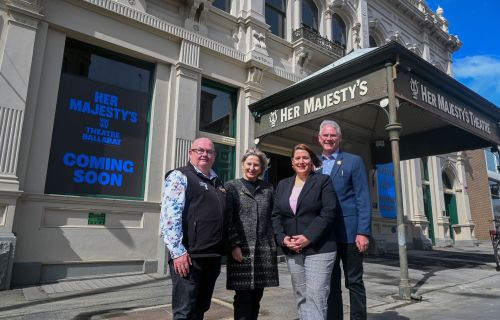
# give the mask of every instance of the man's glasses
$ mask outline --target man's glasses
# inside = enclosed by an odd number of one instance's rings
[[[199,148],[195,149],[191,149],[191,151],[196,153],[198,155],[203,155],[205,153],[210,156],[214,155],[215,153],[215,151],[214,150]]]

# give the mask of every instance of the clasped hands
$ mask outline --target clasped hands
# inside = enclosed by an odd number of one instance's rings
[[[306,247],[312,242],[304,236],[302,235],[296,235],[294,236],[285,236],[284,240],[283,241],[283,245],[289,249],[296,252],[296,253],[300,253],[304,247],[305,248]]]

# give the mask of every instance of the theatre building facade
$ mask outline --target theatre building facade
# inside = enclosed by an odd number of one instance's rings
[[[298,142],[310,143],[319,154],[316,142],[317,122],[261,139],[256,134],[256,116],[249,106],[297,83],[324,67],[391,42],[396,42],[445,74],[452,75],[452,54],[462,46],[457,37],[450,34],[441,8],[433,12],[422,0],[231,0],[0,0],[0,288],[107,274],[166,272],[166,250],[159,231],[159,217],[163,175],[169,170],[186,163],[189,145],[196,137],[205,136],[214,140],[217,153],[215,168],[224,181],[240,176],[239,159],[244,150],[256,144],[271,156],[271,168],[266,177],[273,183],[290,174],[290,149]],[[408,246],[421,248],[433,245],[472,245],[477,239],[469,200],[468,175],[473,170],[474,154],[454,153],[402,161],[404,213],[406,218]],[[374,252],[397,247],[393,184],[391,164],[373,163],[368,144],[350,138],[350,133],[369,130],[358,126],[348,118],[338,118],[345,135],[343,149],[362,155],[367,165],[372,193]],[[482,157],[476,164],[485,168],[484,154],[479,152]],[[488,191],[488,176],[485,172],[485,184]],[[328,118],[337,119],[334,112]]]

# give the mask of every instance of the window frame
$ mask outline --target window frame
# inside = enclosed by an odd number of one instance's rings
[[[284,38],[286,37],[286,13],[287,1],[285,0],[281,0],[283,7],[284,8],[279,8],[274,5],[273,3],[269,2],[266,0],[265,2],[264,15],[266,18],[266,23],[268,23],[269,25],[267,18],[267,10],[270,10],[274,12],[280,17],[281,17],[281,34],[279,34],[272,32],[272,27],[271,29],[271,33],[279,37]]]

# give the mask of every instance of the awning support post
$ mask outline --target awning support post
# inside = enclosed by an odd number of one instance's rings
[[[411,287],[409,279],[407,254],[406,241],[406,234],[403,209],[402,188],[400,165],[399,136],[402,126],[401,124],[397,122],[397,104],[396,100],[393,73],[393,65],[389,63],[385,65],[387,77],[388,93],[388,98],[389,102],[388,107],[389,121],[385,128],[388,133],[391,145],[392,157],[394,171],[395,189],[397,216],[397,231],[399,252],[400,270],[399,295],[400,299],[411,300]]]

